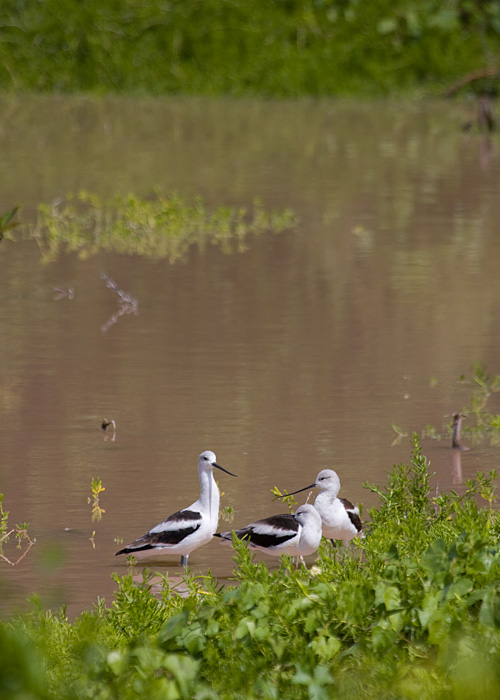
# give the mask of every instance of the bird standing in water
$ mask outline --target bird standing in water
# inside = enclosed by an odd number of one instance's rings
[[[362,525],[359,514],[359,509],[345,498],[337,498],[340,490],[340,481],[336,471],[325,469],[318,473],[315,483],[286,495],[293,495],[315,487],[319,488],[320,492],[315,500],[314,505],[321,517],[323,536],[331,540],[342,540],[344,545],[355,536],[362,536]]]
[[[215,533],[218,525],[220,494],[213,475],[213,469],[216,468],[232,476],[236,476],[216,463],[216,456],[211,450],[200,453],[198,460],[198,472],[200,483],[200,495],[197,501],[187,508],[175,513],[154,527],[145,534],[115,554],[132,554],[139,559],[147,556],[163,554],[181,554],[181,566],[187,567],[189,554],[194,550],[210,541]]]
[[[318,549],[322,534],[321,523],[321,518],[317,510],[311,504],[305,504],[300,506],[294,514],[290,513],[275,515],[257,521],[235,531],[238,538],[247,541],[250,548],[257,549],[273,556],[279,556],[283,554],[288,554],[294,557],[302,557],[313,553]],[[232,531],[218,534],[225,540],[232,541]]]

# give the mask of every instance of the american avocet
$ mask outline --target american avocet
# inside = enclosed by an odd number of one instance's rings
[[[320,492],[315,500],[314,505],[321,517],[323,535],[330,540],[342,540],[344,545],[355,536],[362,536],[362,525],[359,514],[359,509],[345,498],[337,498],[340,490],[340,481],[336,471],[325,469],[318,473],[315,483],[286,495],[293,495],[318,486]]]
[[[186,567],[189,555],[192,551],[210,541],[217,530],[219,511],[219,491],[213,475],[213,469],[217,468],[231,475],[236,476],[216,463],[216,455],[211,451],[205,451],[199,455],[198,464],[198,471],[201,491],[199,499],[186,509],[176,512],[157,525],[144,535],[116,553],[116,555],[125,554],[132,554],[138,558],[143,558],[147,556],[171,553],[181,555],[181,565]]]
[[[274,556],[278,556],[282,554],[288,554],[295,557],[302,557],[311,554],[317,550],[320,542],[322,533],[320,515],[312,505],[306,504],[300,506],[294,514],[286,514],[274,515],[250,524],[244,528],[235,531],[238,538],[247,540],[250,547],[267,553]],[[232,540],[232,532],[221,532],[219,536],[226,540]]]

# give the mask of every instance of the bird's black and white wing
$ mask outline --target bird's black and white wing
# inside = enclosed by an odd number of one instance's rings
[[[276,547],[289,541],[297,535],[299,528],[299,524],[291,513],[272,516],[255,522],[244,528],[235,531],[238,538],[248,540],[249,544],[266,549],[272,547]],[[222,536],[230,538],[232,533],[222,533]]]
[[[150,530],[150,531],[115,554],[127,554],[150,549],[159,549],[166,548],[182,543],[184,539],[195,532],[200,528],[202,520],[202,516],[200,512],[189,510],[182,510],[173,514]]]
[[[352,524],[359,533],[362,529],[362,523],[359,514],[359,508],[346,499],[342,498],[339,499],[344,507],[349,518]]]

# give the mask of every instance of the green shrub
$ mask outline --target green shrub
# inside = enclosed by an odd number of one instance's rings
[[[134,0],[4,0],[0,5],[0,89],[43,91],[85,91],[104,92],[218,94],[272,96],[382,94],[452,81],[467,72],[490,65],[499,48],[500,6],[496,0],[461,0],[445,3],[434,0],[376,0],[367,3],[356,0],[208,0],[151,0],[141,3]]]

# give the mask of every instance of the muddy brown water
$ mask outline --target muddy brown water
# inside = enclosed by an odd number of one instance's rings
[[[245,251],[229,253],[215,245],[191,249],[180,263],[103,252],[82,261],[73,253],[44,264],[36,242],[21,237],[0,243],[0,489],[11,524],[26,522],[37,544],[15,568],[0,561],[0,583],[4,609],[16,608],[34,591],[51,607],[64,604],[73,615],[104,597],[109,604],[115,588],[111,572],[126,573],[126,564],[113,556],[121,537],[126,543],[198,497],[197,456],[203,449],[215,450],[219,463],[239,476],[218,475],[223,505],[234,505],[236,526],[283,510],[270,496],[273,485],[292,490],[310,483],[322,467],[339,471],[343,495],[369,508],[377,501],[362,485],[366,480],[383,485],[393,464],[410,459],[409,438],[394,442],[393,423],[407,433],[445,424],[469,400],[470,388],[456,381],[478,359],[493,373],[500,372],[498,307],[500,296],[500,141],[460,129],[473,107],[467,103],[359,103],[324,101],[273,102],[182,99],[156,100],[4,97],[0,101],[0,212],[21,203],[23,223],[33,222],[37,205],[83,189],[105,196],[123,192],[146,198],[154,187],[203,197],[209,206],[248,206],[258,196],[267,208],[292,208],[301,219],[296,230],[249,239]],[[423,442],[439,489],[458,488],[479,469],[499,468],[499,448],[483,443],[460,455],[460,464],[445,441]],[[213,542],[191,554],[192,570],[227,577],[232,569],[232,550]],[[117,318],[117,297],[100,279],[103,272],[138,300],[138,311]],[[91,479],[102,478],[101,522],[91,520]],[[116,440],[99,429],[103,418],[116,421]],[[54,288],[74,289],[73,297],[58,298]],[[488,407],[500,413],[495,394]],[[169,573],[180,572],[176,556]],[[5,553],[17,558],[11,544]]]

